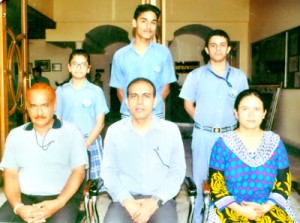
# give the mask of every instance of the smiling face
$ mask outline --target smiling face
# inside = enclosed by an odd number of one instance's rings
[[[85,56],[81,55],[74,55],[70,62],[69,61],[68,67],[69,71],[74,79],[85,79],[87,74],[90,70],[90,66],[88,62],[88,60]]]
[[[245,97],[241,99],[239,103],[238,108],[234,110],[235,117],[236,117],[239,122],[239,128],[248,129],[259,129],[262,122],[265,117],[266,113],[263,103],[260,98],[252,94],[252,95],[245,96]]]
[[[132,24],[135,29],[135,37],[141,39],[151,40],[155,34],[156,33],[157,25],[157,17],[155,13],[151,11],[146,11],[142,13],[141,13],[137,19],[133,19]]]
[[[154,96],[154,90],[153,86],[149,83],[142,80],[140,80],[130,85],[128,89],[128,97],[126,101],[126,104],[134,120],[144,120],[151,119],[152,115],[152,111],[155,106],[156,102],[156,100]]]
[[[226,60],[227,54],[229,53],[231,48],[229,46],[226,38],[222,36],[212,36],[209,40],[208,45],[205,49],[206,53],[209,55],[211,60],[217,62],[227,61]]]

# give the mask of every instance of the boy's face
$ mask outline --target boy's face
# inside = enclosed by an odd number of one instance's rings
[[[155,34],[156,33],[157,25],[157,17],[155,13],[151,11],[148,11],[141,13],[137,20],[133,19],[132,24],[133,26],[136,30],[135,36],[136,38],[140,38],[148,40],[151,40]]]
[[[68,69],[74,79],[82,79],[86,78],[86,74],[90,71],[90,65],[89,65],[86,57],[81,55],[75,55],[71,61],[68,65]]]
[[[208,46],[209,47],[205,47],[205,49],[206,53],[210,56],[210,60],[214,61],[215,62],[221,62],[225,60],[226,60],[227,55],[230,51],[231,49],[228,45],[227,39],[225,37],[219,36],[212,36],[209,41]]]

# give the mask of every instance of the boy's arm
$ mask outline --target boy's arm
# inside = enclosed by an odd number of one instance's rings
[[[194,103],[187,100],[184,100],[184,107],[186,111],[193,120],[194,118],[195,107]]]
[[[103,128],[104,128],[105,118],[105,114],[103,113],[96,116],[96,123],[92,130],[91,131],[87,139],[86,140],[86,147],[89,148],[91,144],[95,141],[100,134]]]

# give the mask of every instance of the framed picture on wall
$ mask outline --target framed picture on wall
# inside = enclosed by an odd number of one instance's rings
[[[52,63],[52,71],[61,71],[62,69],[62,64],[60,63]]]
[[[50,64],[50,60],[35,60],[35,67],[40,67],[42,70],[42,72],[49,72],[51,71]]]
[[[298,71],[298,56],[293,56],[289,58],[289,72],[294,72]]]
[[[28,74],[32,74],[33,63],[32,65],[32,63],[28,63]]]

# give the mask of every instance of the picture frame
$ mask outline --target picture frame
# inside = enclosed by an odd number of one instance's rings
[[[28,74],[32,74],[33,63],[32,65],[32,63],[28,63]]]
[[[35,67],[40,67],[43,73],[44,72],[49,72],[51,71],[50,64],[50,60],[35,60]]]
[[[293,56],[289,58],[289,72],[294,72],[298,71],[298,56]]]
[[[54,72],[58,71],[61,71],[62,69],[62,64],[60,63],[52,63],[52,71],[56,71]]]

